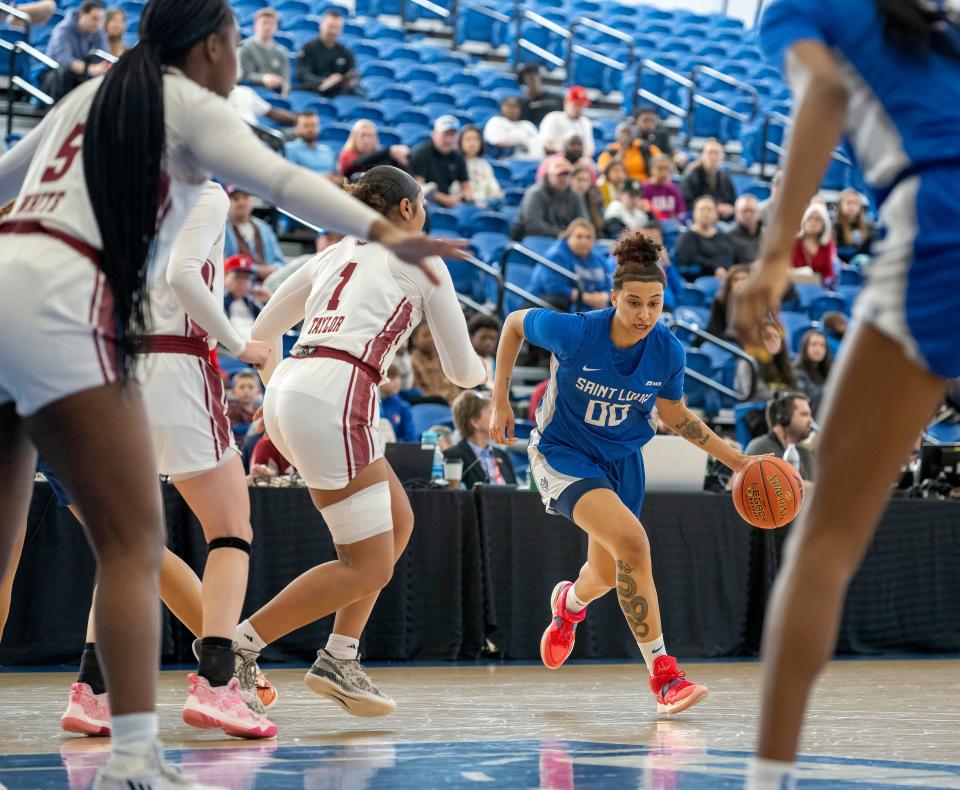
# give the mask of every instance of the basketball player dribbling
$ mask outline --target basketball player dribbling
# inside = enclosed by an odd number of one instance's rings
[[[0,225],[0,331],[5,337],[0,352],[0,474],[7,483],[0,491],[0,563],[4,568],[29,505],[37,448],[76,499],[98,559],[97,646],[111,698],[112,755],[95,780],[98,790],[129,787],[132,782],[146,788],[189,787],[190,783],[164,762],[156,733],[155,697],[159,648],[158,573],[163,543],[163,524],[156,470],[142,396],[133,380],[137,334],[147,327],[147,284],[169,258],[170,247],[210,174],[244,187],[318,225],[377,240],[402,257],[422,266],[425,255],[456,254],[459,245],[402,231],[316,175],[287,163],[267,150],[225,102],[237,76],[238,25],[226,0],[150,0],[141,14],[139,43],[122,56],[105,77],[92,80],[73,91],[0,161],[0,204],[17,197],[14,209]]]
[[[253,653],[286,634],[336,611],[333,633],[304,680],[311,689],[328,697],[356,716],[379,716],[391,713],[397,704],[374,685],[359,662],[358,641],[381,589],[390,581],[394,564],[410,539],[413,517],[406,494],[381,452],[377,387],[384,379],[395,354],[424,316],[433,333],[444,374],[458,386],[479,387],[486,379],[485,367],[473,349],[451,277],[441,258],[429,260],[436,286],[422,272],[404,265],[386,248],[349,237],[316,256],[282,284],[256,320],[251,337],[272,342],[275,350],[261,374],[267,385],[262,412],[268,435],[283,456],[297,468],[332,535],[339,559],[308,570],[237,628],[237,645]],[[381,165],[368,171],[347,191],[405,229],[419,232],[426,220],[421,187],[410,175],[396,168]],[[290,357],[280,362],[280,341],[284,332],[303,320],[300,338]]]
[[[947,379],[960,376],[960,334],[954,330],[960,307],[960,189],[960,12],[955,2],[912,0],[773,0],[764,11],[760,33],[761,48],[783,69],[795,93],[794,123],[779,197],[765,241],[760,267],[736,299],[734,317],[741,337],[752,338],[765,315],[777,307],[788,283],[792,246],[804,211],[819,187],[837,142],[846,133],[887,232],[870,267],[854,312],[857,321],[834,368],[821,411],[823,418],[817,456],[817,483],[796,524],[768,607],[763,646],[765,665],[757,754],[747,783],[755,790],[793,787],[793,766],[810,689],[834,648],[845,591],[872,538],[894,482],[917,437],[945,393]]]
[[[616,587],[621,608],[649,670],[649,685],[661,713],[680,713],[707,698],[707,688],[688,681],[666,648],[653,578],[649,540],[639,518],[644,496],[644,467],[640,450],[656,432],[657,418],[682,437],[736,471],[750,460],[713,433],[683,402],[685,353],[679,341],[659,319],[663,306],[665,274],[658,264],[660,246],[649,241],[640,230],[624,233],[611,251],[618,265],[613,276],[612,308],[575,315],[540,309],[518,311],[507,317],[498,349],[490,433],[494,441],[512,443],[514,419],[509,401],[510,379],[523,339],[551,351],[550,383],[537,411],[537,427],[528,444],[532,472],[548,512],[565,516],[589,535],[587,560],[575,582],[560,581],[549,598],[553,619],[541,640],[541,657],[547,668],[558,669],[573,651],[576,626],[585,618],[587,605]]]

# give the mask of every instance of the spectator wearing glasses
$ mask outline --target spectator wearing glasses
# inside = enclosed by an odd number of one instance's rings
[[[467,489],[479,484],[500,485],[516,485],[517,479],[508,454],[490,442],[489,426],[492,409],[492,401],[468,390],[457,397],[452,406],[454,423],[461,438],[458,443],[443,452],[444,460],[459,460],[463,463],[462,482]]]
[[[531,187],[525,194],[521,203],[518,219],[511,230],[512,237],[516,240],[520,240],[526,236],[534,235],[558,237],[574,219],[585,217],[585,209],[582,199],[571,188],[570,180],[574,168],[570,162],[561,157],[552,162],[545,178],[542,182]]]

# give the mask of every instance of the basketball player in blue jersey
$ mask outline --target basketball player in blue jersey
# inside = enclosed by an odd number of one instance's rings
[[[707,688],[688,681],[666,649],[652,572],[650,544],[639,518],[644,494],[644,469],[640,448],[654,436],[658,418],[675,432],[736,471],[749,460],[717,436],[684,405],[683,394],[685,354],[681,344],[659,319],[663,306],[665,275],[657,263],[661,247],[647,240],[641,230],[624,234],[611,251],[618,264],[613,277],[612,308],[581,314],[568,314],[542,309],[514,311],[505,322],[498,350],[490,433],[495,442],[514,443],[514,418],[509,402],[510,377],[523,339],[552,352],[550,384],[537,411],[538,429],[532,433],[529,449],[531,471],[549,513],[565,515],[589,535],[587,558],[575,582],[563,581],[555,586],[550,601],[553,618],[540,643],[544,665],[553,669],[561,666],[573,650],[576,625],[585,618],[587,604],[616,587],[620,605],[649,670],[649,683],[661,713],[678,713],[707,698]]]
[[[848,338],[827,390],[818,455],[818,482],[797,523],[768,610],[764,647],[766,664],[758,748],[749,783],[752,788],[789,787],[805,706],[814,680],[833,650],[845,591],[870,542],[894,481],[916,438],[944,394],[946,380],[960,375],[960,259],[960,7],[955,0],[773,0],[764,13],[759,40],[766,53],[784,71],[795,93],[795,120],[778,204],[766,233],[761,267],[735,302],[735,319],[742,336],[750,337],[786,288],[792,246],[804,209],[818,188],[834,147],[845,131],[887,231],[855,309],[856,326]]]

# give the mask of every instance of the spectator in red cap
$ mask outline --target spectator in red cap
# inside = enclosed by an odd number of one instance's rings
[[[572,86],[567,90],[564,100],[564,110],[547,113],[540,126],[540,138],[547,153],[552,154],[562,151],[564,144],[570,137],[579,136],[583,142],[585,157],[592,159],[595,152],[595,146],[592,121],[584,114],[585,108],[591,104],[585,88],[581,86]]]
[[[252,289],[256,271],[254,261],[249,255],[235,254],[226,258],[224,265],[224,311],[233,326],[242,337],[248,338],[254,322],[262,309],[262,305],[253,298]]]
[[[226,190],[230,200],[226,226],[224,255],[228,257],[239,254],[246,255],[253,261],[257,278],[262,280],[287,263],[280,247],[279,242],[273,230],[267,223],[253,215],[253,205],[251,196],[247,191],[231,185]]]

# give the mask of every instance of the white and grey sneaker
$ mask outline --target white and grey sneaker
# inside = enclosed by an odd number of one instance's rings
[[[161,745],[157,742],[149,754],[144,757],[111,756],[105,765],[97,773],[92,790],[157,790],[229,790],[224,787],[197,783],[184,776],[179,769],[165,762]]]
[[[369,677],[358,659],[350,660],[337,659],[321,648],[317,654],[317,659],[305,676],[304,681],[311,690],[331,699],[352,715],[363,717],[375,717],[388,715],[396,711],[396,701],[381,692]]]

